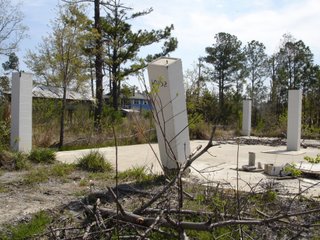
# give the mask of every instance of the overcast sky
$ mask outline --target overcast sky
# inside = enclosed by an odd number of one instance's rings
[[[134,24],[137,28],[150,29],[157,29],[162,28],[167,25],[174,24],[175,29],[173,35],[178,38],[179,44],[178,49],[170,56],[181,58],[183,63],[184,70],[191,68],[192,64],[201,56],[205,56],[205,47],[209,46],[214,43],[214,35],[220,32],[226,32],[237,36],[242,41],[243,45],[252,40],[257,40],[265,44],[268,55],[277,51],[283,34],[290,33],[298,40],[303,40],[306,45],[309,46],[315,57],[315,63],[320,64],[320,0],[161,0],[125,0],[126,3],[137,11],[152,7],[154,10],[151,14],[138,19]],[[50,20],[54,19],[58,0],[24,0],[22,10],[25,15],[25,23],[29,28],[29,33],[30,37],[21,43],[18,55],[22,63],[27,48],[32,50],[41,42],[41,38],[47,34],[50,30]],[[21,69],[27,70],[24,64],[21,63]],[[155,51],[151,47],[145,51]]]

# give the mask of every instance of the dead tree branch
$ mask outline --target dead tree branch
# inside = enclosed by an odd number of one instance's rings
[[[108,217],[112,216],[117,219],[125,222],[150,228],[156,221],[161,227],[174,228],[175,230],[177,226],[185,230],[210,231],[214,229],[219,227],[241,225],[262,225],[288,218],[293,217],[315,213],[320,213],[320,208],[318,208],[306,211],[298,212],[283,214],[278,216],[261,219],[240,219],[242,220],[234,219],[216,222],[212,223],[210,220],[206,222],[186,222],[184,221],[177,223],[168,216],[165,218],[143,217],[143,216],[126,211],[124,215],[117,215],[115,210],[104,208],[100,208],[102,216]],[[286,221],[282,223],[287,223]]]

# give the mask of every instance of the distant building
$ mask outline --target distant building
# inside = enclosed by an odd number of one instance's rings
[[[59,87],[49,86],[39,85],[33,87],[32,92],[33,98],[52,99],[62,99],[63,97],[63,88]],[[90,94],[86,93],[80,93],[75,91],[69,90],[67,90],[66,99],[70,102],[76,101],[80,101],[91,102],[95,99],[91,97]],[[6,91],[8,92],[4,92],[4,95],[7,95],[10,100],[11,96],[11,91]]]
[[[92,114],[93,104],[95,100],[89,93],[81,93],[71,90],[67,90],[66,95],[67,104],[66,108],[67,112],[67,119],[69,122],[73,122],[73,117],[75,110],[81,106],[89,115]],[[59,102],[61,102],[63,98],[63,88],[59,87],[39,85],[33,87],[32,91],[33,99],[33,104],[36,105],[41,102],[44,103],[44,102],[53,103],[56,108],[60,108]],[[4,96],[11,102],[11,91],[6,91],[8,92],[4,92]],[[32,109],[36,112],[38,110]],[[10,108],[10,105],[7,106]]]
[[[120,105],[122,109],[122,110],[130,112],[134,111],[138,111],[147,110],[147,111],[152,110],[152,106],[148,97],[147,94],[139,92],[140,91],[134,91],[132,95],[130,96],[124,96],[122,93],[120,96]],[[109,94],[104,95],[105,100],[108,104],[109,102],[110,96],[110,92]],[[128,111],[129,109],[133,111]]]

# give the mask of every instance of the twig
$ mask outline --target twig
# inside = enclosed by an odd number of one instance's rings
[[[163,215],[164,211],[163,209],[158,216],[156,218],[153,224],[151,224],[151,225],[138,239],[144,239],[150,231],[152,231],[160,221]]]
[[[215,127],[212,131],[210,139],[208,143],[205,147],[205,148],[201,150],[201,151],[190,158],[180,169],[180,170],[176,176],[172,178],[168,184],[157,194],[155,196],[142,206],[137,209],[133,211],[133,213],[138,214],[142,212],[143,212],[143,210],[149,207],[158,199],[171,187],[175,184],[176,181],[189,166],[198,158],[206,152],[207,152],[207,150],[214,146],[217,146],[212,143],[212,142],[215,130]]]
[[[189,199],[194,200],[194,197],[190,194],[183,190],[184,191],[182,191],[184,195],[188,197]],[[170,182],[167,178],[166,181],[167,182],[169,183]],[[179,188],[177,186],[174,187]]]
[[[123,216],[125,214],[125,212],[122,206],[118,200],[118,199],[111,187],[106,188],[108,189],[108,190],[111,194],[111,196],[116,203],[117,207],[117,210],[118,208]],[[118,210],[117,213],[118,215]]]

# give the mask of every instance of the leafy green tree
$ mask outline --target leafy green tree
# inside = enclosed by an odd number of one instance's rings
[[[9,54],[9,60],[4,63],[2,63],[2,66],[5,72],[5,74],[4,76],[0,76],[0,91],[1,95],[3,91],[9,91],[10,89],[10,80],[8,76],[7,75],[14,70],[19,71],[19,59],[14,52]]]
[[[281,83],[279,75],[280,70],[280,64],[278,56],[280,54],[273,54],[268,60],[268,66],[270,79],[270,88],[269,99],[270,111],[277,115],[278,118],[282,112],[283,105],[282,100],[282,95]]]
[[[105,5],[106,9],[106,15],[102,20],[103,39],[106,45],[104,62],[110,77],[110,91],[112,95],[112,105],[115,111],[119,109],[119,98],[122,80],[146,67],[147,62],[157,57],[164,56],[176,49],[177,45],[177,40],[171,36],[173,25],[166,27],[162,30],[153,30],[149,31],[145,30],[140,30],[134,31],[130,22],[138,18],[146,15],[152,12],[151,8],[147,10],[139,12],[131,13],[132,9],[122,4],[120,0],[111,0]],[[150,55],[145,58],[137,56],[141,49],[141,48],[164,40],[162,51],[153,55]]]
[[[2,97],[3,92],[11,90],[10,89],[10,78],[9,80],[8,76],[4,75],[5,76],[0,76],[0,94]]]
[[[245,57],[241,48],[242,43],[237,37],[228,33],[221,32],[215,35],[215,42],[212,46],[205,48],[207,55],[204,59],[206,62],[212,65],[212,81],[218,84],[219,98],[219,108],[220,114],[219,118],[222,123],[226,123],[228,113],[226,110],[225,96],[227,92],[231,90],[235,86],[237,78],[242,74]]]
[[[282,85],[288,89],[297,88],[301,88],[303,84],[303,81],[307,81],[306,71],[313,63],[313,55],[310,50],[308,46],[306,46],[302,40],[297,41],[290,35],[284,35],[283,44],[279,51],[279,58],[281,63]]]
[[[48,84],[62,87],[63,93],[62,105],[60,123],[60,136],[59,147],[63,147],[64,137],[64,130],[65,112],[67,103],[66,98],[68,89],[72,87],[79,91],[84,84],[88,79],[85,62],[83,59],[84,56],[83,47],[91,36],[91,34],[88,30],[88,28],[91,23],[83,12],[83,6],[78,6],[74,4],[68,4],[59,7],[59,13],[57,18],[53,23],[53,33],[43,40],[45,41],[39,46],[38,53],[29,52],[27,57],[28,59],[27,63],[28,67],[34,71],[38,76],[42,76],[46,79]]]
[[[94,120],[95,129],[98,130],[102,129],[101,128],[101,120],[103,109],[103,54],[102,56],[103,50],[103,43],[102,26],[100,14],[100,6],[105,4],[103,0],[94,0],[94,25],[93,32],[95,37],[94,40],[94,53],[95,57],[94,62],[95,69],[96,89],[96,97],[97,103],[95,107]]]
[[[291,34],[285,34],[283,37],[281,46],[278,53],[274,54],[270,60],[271,80],[271,103],[275,112],[279,117],[283,114],[287,107],[288,89],[302,89],[303,93],[303,116],[307,115],[307,109],[309,105],[307,96],[312,92],[313,82],[315,82],[316,71],[314,70],[313,55],[308,46],[306,46],[302,40],[297,41]],[[305,116],[303,122],[310,121],[310,117],[308,121]]]
[[[247,88],[247,93],[252,101],[253,114],[252,121],[252,125],[255,126],[257,125],[258,105],[266,98],[267,88],[264,83],[265,80],[268,74],[268,58],[265,52],[265,47],[263,43],[253,40],[247,44],[244,48],[244,52],[246,56],[246,60],[245,67],[248,75],[247,76],[248,83]]]
[[[309,66],[305,74],[307,75],[303,77],[306,78],[303,82],[303,97],[302,101],[303,105],[302,111],[303,109],[303,119],[304,127],[306,128],[313,129],[318,128],[320,127],[320,122],[319,120],[320,112],[319,108],[320,104],[319,96],[320,92],[320,69],[319,65]],[[319,128],[319,133],[320,133],[320,129]]]
[[[9,60],[2,64],[3,69],[6,71],[10,71],[14,70],[19,71],[19,59],[14,52],[13,52],[9,54]]]

